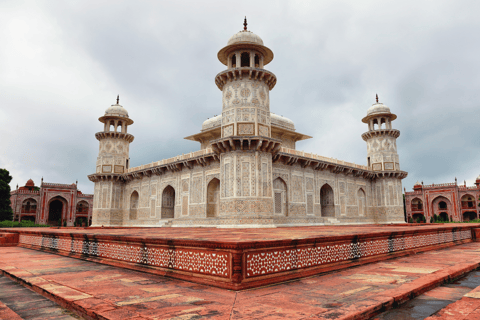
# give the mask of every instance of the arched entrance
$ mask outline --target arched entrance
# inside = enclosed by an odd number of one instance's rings
[[[277,178],[273,181],[274,197],[274,213],[277,214],[282,214],[286,216],[288,215],[287,211],[288,205],[287,206],[288,201],[287,196],[287,186],[283,179],[279,178]]]
[[[209,183],[207,187],[207,212],[206,216],[209,217],[214,217],[218,216],[219,210],[219,198],[220,182],[217,178],[213,178]]]
[[[450,221],[450,217],[453,216],[454,212],[453,207],[449,199],[443,196],[438,196],[431,202],[432,213],[438,217],[439,217],[440,221]]]
[[[175,191],[173,187],[169,185],[164,190],[162,194],[162,200],[161,217],[162,219],[167,218],[174,218],[175,198]]]
[[[63,221],[64,219],[62,215],[64,210],[64,203],[59,198],[52,200],[49,205],[49,211],[47,224],[50,225],[55,226],[59,226],[63,225]]]
[[[477,215],[476,212],[468,211],[469,212],[464,212],[463,215],[463,221],[469,221],[477,219]]]
[[[324,184],[320,190],[321,213],[322,218],[323,217],[334,217],[335,215],[334,202],[334,195],[333,190],[328,184]]]
[[[439,216],[442,222],[443,221],[447,222],[449,221],[449,217],[447,212],[441,212]]]
[[[424,215],[422,214],[416,213],[418,214],[414,214],[413,217],[412,216],[414,222],[422,222],[424,218]]]

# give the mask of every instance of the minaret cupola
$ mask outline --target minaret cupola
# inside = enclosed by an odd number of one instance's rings
[[[129,167],[129,144],[134,140],[134,136],[126,132],[129,125],[133,124],[133,120],[129,118],[128,111],[119,104],[119,96],[117,96],[116,103],[110,106],[105,112],[104,116],[100,117],[98,120],[104,124],[104,130],[95,134],[95,136],[99,142],[99,153],[97,159],[96,174],[105,174],[109,175],[114,174],[124,174]]]
[[[264,46],[263,40],[257,35],[247,29],[246,17],[243,30],[233,35],[228,41],[227,45],[218,52],[218,60],[228,68],[216,75],[215,81],[216,85],[222,92],[222,128],[221,137],[258,136],[271,138],[270,106],[269,101],[269,92],[276,84],[276,76],[271,72],[264,69],[265,65],[272,61],[273,53],[268,47]]]
[[[367,110],[367,116],[362,119],[362,122],[368,124],[368,131],[363,134],[362,135],[363,140],[367,142],[367,162],[369,167],[375,171],[391,171],[400,170],[399,159],[397,152],[396,140],[400,135],[400,131],[392,128],[392,121],[396,119],[396,115],[392,113],[388,107],[378,101],[378,95],[376,95],[376,102]]]

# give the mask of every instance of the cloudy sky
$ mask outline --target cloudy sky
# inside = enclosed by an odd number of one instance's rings
[[[243,17],[247,16],[250,30],[260,36],[275,55],[274,61],[267,66],[279,79],[271,94],[271,111],[293,119],[298,131],[315,137],[297,145],[298,149],[366,165],[366,145],[360,136],[368,128],[360,121],[374,101],[375,93],[399,117],[392,125],[402,132],[397,142],[402,169],[410,173],[403,184],[409,191],[417,179],[426,183],[453,182],[455,178],[470,185],[479,173],[480,81],[480,1],[257,1],[39,1],[1,0],[0,5],[0,168],[7,168],[14,178],[10,186],[23,185],[31,177],[38,186],[43,175],[45,182],[72,183],[78,179],[80,189],[85,193],[93,192],[93,184],[86,177],[94,172],[99,143],[93,135],[104,128],[98,119],[120,93],[120,101],[135,122],[128,131],[136,137],[130,148],[131,166],[137,166],[199,149],[199,144],[182,138],[199,131],[204,120],[221,112],[221,93],[214,83],[214,76],[225,68],[216,58],[216,54],[227,42],[230,36],[242,29]]]

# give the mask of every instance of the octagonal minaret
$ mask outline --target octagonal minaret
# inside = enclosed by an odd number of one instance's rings
[[[392,127],[392,123],[397,117],[388,107],[378,101],[378,94],[375,103],[367,110],[367,116],[361,120],[368,125],[368,131],[362,134],[362,138],[367,144],[367,162],[368,166],[373,172],[375,177],[372,182],[371,194],[370,198],[372,199],[370,215],[376,223],[388,222],[404,223],[402,188],[402,184],[401,180],[407,176],[406,172],[400,170],[399,159],[397,148],[396,140],[400,135],[400,131]]]
[[[247,24],[245,18],[243,30],[233,35],[228,41],[227,45],[218,52],[218,59],[228,68],[216,75],[215,83],[222,92],[222,110],[220,138],[211,141],[212,150],[220,156],[220,205],[219,216],[238,219],[251,218],[272,218],[273,212],[272,175],[272,156],[281,149],[281,141],[272,137],[269,91],[276,85],[276,76],[263,68],[273,59],[273,52],[264,45],[261,38],[247,29]]]
[[[400,136],[400,131],[392,128],[392,123],[397,117],[395,114],[391,113],[389,108],[383,104],[378,102],[378,94],[376,97],[376,103],[369,108],[367,112],[367,116],[362,119],[362,122],[368,124],[368,131],[362,135],[363,140],[367,142],[367,163],[369,168],[374,171],[387,171],[400,170],[399,161],[399,157],[397,153],[396,139]]]
[[[129,169],[129,145],[134,139],[133,135],[126,132],[129,125],[133,124],[133,120],[129,118],[128,111],[119,104],[119,97],[117,96],[116,104],[111,105],[99,119],[104,125],[104,130],[96,133],[95,136],[99,142],[99,151],[96,163],[96,173],[88,176],[89,179],[95,183],[95,195],[92,216],[92,226],[110,225],[108,226],[122,225],[123,221],[123,204],[124,184],[122,176]]]
[[[221,137],[240,136],[256,136],[271,137],[270,105],[269,92],[276,85],[276,78],[274,74],[264,69],[264,66],[271,62],[273,58],[273,52],[263,44],[263,40],[257,35],[247,30],[246,18],[243,30],[233,35],[228,41],[227,45],[218,52],[218,58],[220,62],[227,66],[226,70],[218,74],[215,79],[216,84],[222,92],[222,126]]]

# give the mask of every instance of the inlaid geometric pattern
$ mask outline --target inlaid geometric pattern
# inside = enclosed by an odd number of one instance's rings
[[[215,252],[191,249],[177,249],[165,248],[157,246],[145,246],[121,244],[106,242],[99,242],[84,240],[76,240],[68,238],[58,238],[46,236],[30,235],[20,234],[19,243],[29,245],[77,254],[81,254],[96,257],[105,258],[166,268],[223,277],[230,277],[230,271],[229,254],[225,252]]]
[[[377,255],[445,243],[472,238],[471,230],[466,230],[462,231],[444,232],[439,233],[419,235],[392,239],[386,239],[353,243],[336,244],[329,246],[321,246],[292,249],[282,249],[251,253],[246,254],[246,274],[247,278],[257,276],[316,266],[324,264],[364,257]]]

